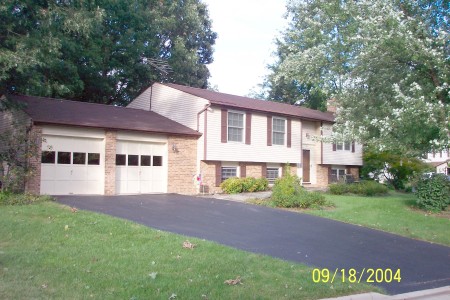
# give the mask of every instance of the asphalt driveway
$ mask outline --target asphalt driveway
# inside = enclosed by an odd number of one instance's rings
[[[172,194],[157,195],[105,196],[58,196],[58,202],[82,209],[103,213],[131,220],[153,228],[205,239],[244,250],[268,255],[286,260],[302,263],[321,268],[327,268],[331,271],[354,268],[359,272],[367,268],[401,270],[401,282],[379,283],[388,293],[395,294],[439,287],[450,285],[450,247],[414,240],[379,231],[313,216],[229,201]]]

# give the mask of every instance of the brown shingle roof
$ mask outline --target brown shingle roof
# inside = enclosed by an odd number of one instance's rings
[[[30,116],[35,123],[41,123],[78,126],[109,129],[128,130],[156,133],[183,135],[201,135],[196,131],[160,115],[154,112],[136,109],[75,101],[32,96],[16,95],[9,95],[10,98],[21,103],[25,103],[24,111]]]
[[[192,95],[209,100],[213,104],[236,108],[245,109],[269,113],[301,118],[305,119],[334,122],[334,117],[332,113],[319,111],[302,107],[277,102],[260,100],[228,94],[202,89],[190,87],[169,83],[163,85],[167,86]]]

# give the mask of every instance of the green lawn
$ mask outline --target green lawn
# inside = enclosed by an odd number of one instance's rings
[[[347,195],[339,196],[326,194],[326,199],[331,201],[335,204],[335,208],[319,210],[307,210],[302,212],[310,214],[360,225],[389,232],[408,237],[432,242],[450,246],[450,213],[433,214],[414,208],[415,201],[415,196],[411,194],[392,193],[388,196],[371,197],[351,196]]]
[[[369,285],[340,283],[313,283],[311,275],[313,269],[297,264],[237,250],[206,241],[155,230],[124,220],[84,211],[73,212],[68,208],[55,203],[48,202],[21,206],[0,206],[0,299],[194,299],[316,299],[379,290]],[[241,285],[229,286],[223,282],[238,276],[243,280]],[[183,248],[182,243],[187,240],[197,245],[193,250]]]

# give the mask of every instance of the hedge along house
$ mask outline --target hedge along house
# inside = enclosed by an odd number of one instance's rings
[[[10,95],[11,99],[19,103],[24,109],[0,112],[0,132],[4,132],[14,126],[14,121],[25,125],[41,145],[36,157],[29,162],[34,165],[34,175],[25,184],[26,191],[38,194],[60,195],[65,194],[100,194],[111,195],[115,194],[164,193],[168,192],[190,194],[196,193],[196,187],[192,179],[198,170],[196,164],[197,140],[201,135],[196,131],[151,111],[49,98]]]
[[[327,144],[316,140],[314,136],[331,135],[334,118],[333,112],[323,112],[291,105],[259,100],[173,84],[154,83],[127,106],[132,108],[155,112],[203,134],[197,141],[197,169],[203,184],[208,192],[220,191],[219,185],[225,179],[233,176],[244,177],[267,177],[270,183],[282,175],[282,168],[287,163],[291,164],[291,171],[301,177],[303,185],[326,186],[343,176],[350,175],[357,179],[359,175],[359,168],[362,164],[362,146],[354,143]]]

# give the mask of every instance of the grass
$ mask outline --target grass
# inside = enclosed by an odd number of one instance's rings
[[[29,205],[0,206],[0,299],[283,299],[317,299],[380,290],[370,285],[333,283],[312,283],[312,269],[306,266],[234,249],[203,240],[186,237],[156,230],[128,221],[85,211],[72,212],[71,208],[50,202]],[[230,286],[223,281],[240,277],[243,284]],[[181,246],[187,239],[197,246],[193,249],[186,249]]]
[[[327,194],[326,199],[334,203],[336,207],[332,209],[314,210],[308,210],[303,212],[318,216],[337,220],[349,223],[385,231],[407,237],[450,246],[450,215],[445,213],[435,214],[420,210],[415,207],[415,196],[411,194],[392,193],[387,196],[368,197],[344,195],[340,196]]]

